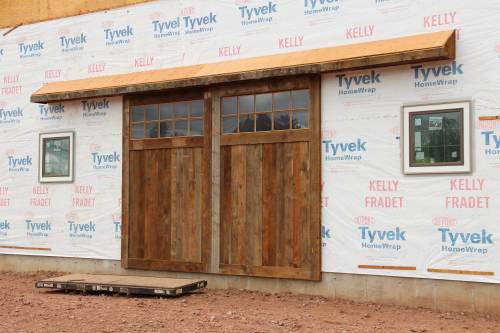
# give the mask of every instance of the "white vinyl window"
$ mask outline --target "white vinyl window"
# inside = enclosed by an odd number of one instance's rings
[[[408,105],[402,107],[402,116],[403,140],[402,144],[403,154],[403,174],[411,174],[454,173],[464,173],[471,172],[471,132],[470,117],[471,109],[469,101],[421,105]]]
[[[73,167],[74,133],[70,131],[65,132],[49,133],[40,133],[39,152],[39,182],[69,182],[73,181]]]

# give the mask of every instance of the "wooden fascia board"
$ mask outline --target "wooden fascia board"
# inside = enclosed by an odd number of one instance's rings
[[[42,103],[89,98],[155,91],[177,88],[214,85],[224,83],[306,74],[322,73],[378,67],[384,67],[423,62],[455,59],[455,30],[441,33],[448,33],[446,40],[440,44],[425,48],[421,47],[401,51],[397,50],[390,52],[369,54],[365,56],[337,58],[332,60],[315,63],[306,63],[282,67],[263,68],[244,71],[209,75],[203,75],[170,80],[129,84],[113,84],[117,81],[121,82],[126,75],[143,74],[141,73],[122,74],[102,77],[103,80],[109,81],[109,86],[101,86],[97,88],[73,89],[44,93],[43,90],[50,90],[50,86],[44,86],[31,96],[31,101],[35,103]],[[93,78],[66,82],[79,84],[84,87],[88,87],[85,83],[90,82]],[[195,72],[201,65],[185,67],[186,72]],[[244,63],[253,61],[251,59],[244,59],[231,62],[232,67],[239,62]],[[391,39],[379,41],[377,43],[391,43]],[[353,45],[338,46],[337,48],[348,47],[353,47]],[[412,36],[394,39],[394,41],[412,37]],[[225,63],[217,63],[213,65],[219,66]],[[65,82],[56,82],[53,84],[58,85]],[[377,42],[368,42],[375,46]],[[172,69],[164,69],[165,73]],[[369,43],[357,44],[361,46]],[[330,49],[335,52],[336,47]],[[305,54],[309,51],[300,51]],[[201,66],[210,66],[209,63]],[[184,68],[176,68],[181,71]],[[421,37],[426,35],[417,35]]]

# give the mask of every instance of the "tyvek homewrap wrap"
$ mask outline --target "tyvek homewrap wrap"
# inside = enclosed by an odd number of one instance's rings
[[[458,29],[457,60],[450,62],[439,62],[323,75],[322,89],[322,207],[323,271],[499,282],[500,267],[495,260],[500,255],[496,237],[499,233],[500,165],[500,124],[496,121],[477,121],[480,115],[494,115],[500,113],[500,38],[493,33],[497,26],[500,4],[496,1],[365,0],[355,1],[304,0],[298,1],[162,1],[20,27],[0,39],[0,126],[3,130],[0,151],[0,246],[32,247],[37,250],[0,248],[2,253],[9,253],[111,259],[120,259],[121,164],[122,102],[119,97],[45,105],[30,104],[29,96],[45,82],[74,79],[212,62],[382,39],[448,29]],[[432,101],[444,99],[470,99],[473,103],[473,172],[466,175],[402,176],[400,160],[400,108],[403,103]],[[37,178],[39,132],[59,130],[75,130],[75,182],[71,184],[39,184]],[[429,268],[479,271],[494,275],[457,275],[428,272]],[[416,267],[412,270],[365,270],[363,265]]]

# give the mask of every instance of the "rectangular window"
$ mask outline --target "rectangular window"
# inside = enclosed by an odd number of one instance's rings
[[[136,105],[131,108],[130,124],[130,130],[131,138],[136,140],[185,136],[203,136],[203,124],[204,100],[189,100],[184,101],[145,105]]]
[[[223,97],[221,102],[222,114],[222,126],[224,134],[284,130],[306,129],[309,128],[309,89],[302,89],[300,90],[294,90],[245,95]]]
[[[403,106],[403,142],[404,174],[435,173],[462,173],[471,171],[470,152],[470,102],[454,102],[440,104]]]
[[[40,134],[39,153],[39,178],[40,182],[69,182],[73,181],[73,158],[74,136],[74,132],[59,132],[57,133],[44,133]]]

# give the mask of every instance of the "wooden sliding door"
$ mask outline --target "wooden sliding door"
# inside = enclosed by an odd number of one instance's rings
[[[298,77],[205,88],[187,92],[169,91],[152,95],[125,98],[124,131],[122,265],[127,268],[150,269],[316,280],[320,279],[321,248],[320,207],[320,78],[315,76]]]
[[[124,241],[126,267],[132,268],[206,272],[210,249],[210,234],[211,202],[210,198],[211,152],[211,122],[209,105],[202,94],[182,94],[175,93],[165,97],[138,97],[130,99],[126,116],[127,130],[128,159],[124,164],[124,176],[128,174],[126,200],[128,214],[124,220],[127,234]]]
[[[320,279],[320,204],[319,95],[319,83],[317,78],[299,78],[291,80],[275,82],[271,81],[249,86],[230,87],[222,91],[220,101],[221,127],[220,152],[220,271],[229,274],[306,279]]]

